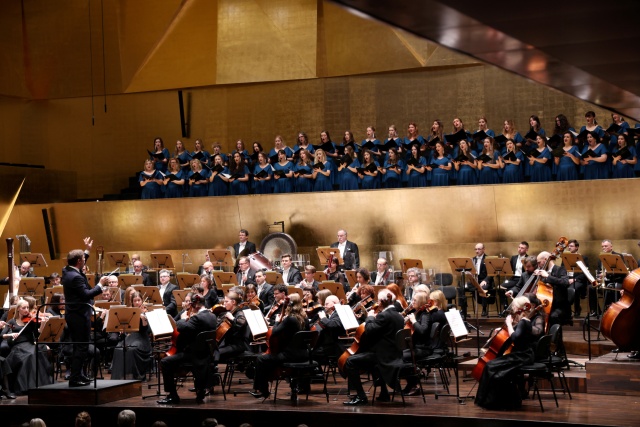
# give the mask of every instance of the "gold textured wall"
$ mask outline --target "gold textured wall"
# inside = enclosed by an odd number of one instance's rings
[[[245,228],[250,231],[250,240],[259,244],[268,232],[267,225],[277,221],[285,221],[285,231],[296,240],[300,253],[309,253],[317,266],[316,245],[327,245],[336,240],[336,231],[342,227],[348,231],[348,237],[359,245],[362,263],[367,269],[374,266],[374,251],[393,251],[396,269],[400,258],[420,258],[426,267],[449,273],[447,257],[473,256],[473,244],[484,241],[489,255],[513,255],[521,239],[531,243],[530,254],[552,249],[560,236],[580,240],[582,253],[596,260],[602,238],[612,239],[615,250],[638,255],[637,241],[640,230],[636,214],[640,203],[628,197],[640,189],[639,179],[622,180],[390,190],[352,191],[348,192],[201,198],[197,199],[69,203],[50,205],[16,205],[1,238],[26,234],[32,239],[32,252],[42,252],[49,261],[41,209],[50,208],[55,243],[60,254],[81,246],[83,237],[90,236],[107,251],[139,252],[146,264],[152,265],[149,253],[169,251],[180,272],[183,253],[188,253],[193,264],[185,266],[185,270],[194,272],[203,261],[205,250],[213,248],[225,248],[236,242],[238,229]],[[50,263],[50,271],[57,271],[64,264],[60,259]],[[5,244],[0,246],[0,258],[6,255]],[[6,271],[6,262],[0,265],[0,272]]]

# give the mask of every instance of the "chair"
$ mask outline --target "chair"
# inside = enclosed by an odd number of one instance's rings
[[[443,293],[448,303],[448,309],[455,308],[457,307],[456,300],[458,292],[457,287],[448,285],[449,286],[442,286],[440,289]]]
[[[225,370],[223,375],[222,386],[227,388],[227,393],[231,393],[231,386],[235,373],[240,366],[244,366],[244,369],[251,369],[255,365],[255,361],[258,355],[259,354],[252,351],[247,351],[226,360]],[[240,391],[233,390],[233,395],[236,396]]]
[[[318,331],[299,331],[294,336],[289,344],[289,348],[305,349],[306,353],[305,361],[299,362],[287,362],[282,364],[283,373],[276,378],[274,394],[274,405],[277,401],[277,395],[279,383],[284,379],[289,379],[291,386],[291,401],[297,405],[297,386],[303,378],[311,380],[313,373],[319,368],[319,364],[312,359],[312,350],[316,344],[319,335]],[[326,395],[327,403],[329,400],[329,396],[327,391]],[[306,398],[308,399],[309,393],[309,389],[307,389]]]
[[[554,345],[555,351],[551,353],[550,358],[547,365],[552,372],[557,374],[560,383],[563,389],[563,394],[568,394],[571,401],[572,397],[564,372],[564,368],[568,368],[569,364],[563,343],[562,332],[562,326],[559,324],[554,324],[550,329],[549,333],[551,336],[551,343]]]
[[[550,343],[551,345],[551,335],[544,335],[537,342],[535,350],[535,361],[531,364],[523,366],[518,369],[520,373],[529,377],[531,384],[529,388],[530,390],[533,385],[533,394],[532,399],[537,395],[542,412],[544,412],[544,408],[542,402],[538,385],[538,379],[540,378],[548,380],[551,386],[555,402],[557,408],[559,406],[553,382],[553,374],[547,365],[551,358]]]
[[[412,333],[410,329],[401,329],[396,333],[395,340],[396,347],[401,351],[410,350],[411,362],[405,362],[401,358],[399,365],[398,375],[394,387],[393,398],[395,398],[395,392],[396,388],[400,388],[400,380],[412,377],[416,379],[424,403],[426,403],[421,381],[421,373],[417,366],[414,348],[413,346]],[[400,393],[404,406],[405,404],[404,394],[401,389]],[[375,395],[375,384],[374,386],[374,397]]]
[[[434,370],[434,377],[436,393],[436,399],[437,397],[437,382],[436,369],[440,377],[443,386],[449,394],[449,381],[446,370],[449,353],[446,349],[450,348],[450,333],[451,329],[448,324],[441,325],[437,322],[431,325],[430,338],[431,342],[437,341],[436,349],[432,355],[417,361],[417,365],[419,369]]]
[[[216,330],[200,332],[197,336],[193,349],[193,360],[207,360],[209,370],[207,376],[211,375],[211,378],[206,378],[212,380],[210,389],[211,391],[211,395],[213,395],[215,385],[220,384],[222,391],[224,400],[226,400],[226,395],[224,386],[222,382],[222,377],[220,373],[218,373],[214,365],[214,358],[213,356],[217,350]],[[192,362],[182,364],[182,369],[188,373],[181,377],[183,383],[189,373],[193,373],[194,363]]]
[[[452,285],[453,281],[453,275],[450,273],[438,273],[435,275],[434,282],[435,284],[443,287]]]

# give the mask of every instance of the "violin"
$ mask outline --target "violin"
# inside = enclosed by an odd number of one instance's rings
[[[318,302],[312,301],[303,301],[303,308],[307,315],[307,317],[312,317],[318,314],[318,312],[323,311],[324,307]]]
[[[363,317],[366,313],[367,312],[366,307],[372,300],[372,295],[368,295],[356,304],[352,309],[352,310],[354,314],[358,319]]]

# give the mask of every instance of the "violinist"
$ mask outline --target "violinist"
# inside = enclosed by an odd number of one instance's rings
[[[352,306],[360,301],[360,296],[358,291],[362,286],[370,284],[370,277],[369,273],[366,269],[362,268],[358,268],[356,271],[356,282],[353,289],[348,293],[346,295],[347,302]]]
[[[194,294],[193,292],[189,292],[185,297],[182,303],[182,309],[175,317],[174,315],[174,319],[177,323],[178,320],[188,320],[188,319],[192,313],[191,308],[191,304],[192,298]]]
[[[318,302],[316,289],[312,286],[306,286],[302,288],[303,292],[303,298],[302,303],[305,311],[309,320],[309,324],[313,325],[318,321],[319,317],[319,312],[323,311],[323,305]]]
[[[302,289],[306,287],[311,286],[318,292],[320,283],[315,278],[316,268],[312,265],[307,265],[304,269],[304,279],[300,283],[295,286]]]
[[[324,311],[319,311],[319,319],[317,323],[319,330],[319,334],[317,344],[313,351],[313,359],[323,363],[329,357],[339,357],[346,348],[340,345],[339,337],[347,334],[336,311],[335,306],[339,304],[339,300],[337,296],[329,295],[324,302]]]
[[[258,297],[256,285],[252,284],[247,284],[244,289],[245,291],[244,302],[249,304],[252,309],[256,308],[260,310],[260,311],[264,313],[264,305],[261,299]]]
[[[327,275],[328,280],[343,284],[342,285],[346,295],[350,291],[350,287],[346,278],[344,274],[338,270],[338,257],[333,257],[328,264],[327,268],[324,271]]]
[[[413,293],[415,292],[415,288],[420,285],[421,277],[421,270],[415,267],[413,267],[406,270],[406,282],[404,286],[404,295],[406,299],[412,299]]]
[[[292,294],[288,305],[285,310],[283,315],[278,314],[275,320],[275,324],[272,330],[271,339],[278,339],[280,351],[276,354],[271,353],[259,355],[256,360],[256,370],[253,387],[255,389],[249,393],[256,398],[268,398],[270,394],[268,382],[270,377],[272,377],[277,367],[286,362],[299,362],[304,361],[307,356],[306,352],[306,348],[295,348],[289,345],[296,333],[307,329],[307,318],[302,306],[302,302],[300,296],[296,294]],[[298,385],[291,384],[292,390]],[[280,287],[284,287],[284,285],[277,285],[276,290]],[[294,398],[296,393],[292,391],[292,398]],[[279,297],[276,297],[277,302]]]
[[[5,384],[4,396],[10,398],[11,390],[16,394],[26,394],[30,388],[36,388],[36,363],[38,363],[38,386],[50,384],[54,381],[50,378],[51,367],[47,357],[36,357],[34,350],[37,328],[37,324],[30,310],[28,299],[33,300],[30,296],[17,302],[14,318],[7,322],[2,332],[2,336],[8,342],[10,350],[6,357],[6,363],[0,364],[4,375],[10,374],[9,384]]]
[[[372,285],[362,285],[355,291],[358,302],[351,306],[353,310],[355,316],[359,323],[362,323],[366,320],[368,311],[373,307],[374,303],[373,299],[375,291]]]
[[[275,325],[277,319],[284,311],[284,302],[287,295],[287,287],[282,284],[274,286],[273,291],[274,301],[270,309],[265,317],[265,319],[270,326]]]
[[[393,282],[393,278],[392,269],[389,268],[387,260],[384,258],[379,258],[377,261],[377,267],[376,271],[370,273],[372,283],[375,285],[380,285],[385,286]]]
[[[534,308],[539,305],[534,296],[531,300],[525,296],[521,296],[514,299],[511,306],[511,313],[507,315],[505,323],[509,336],[513,344],[512,352],[489,361],[484,368],[475,400],[475,404],[487,409],[500,409],[507,410],[520,408],[523,395],[525,395],[524,380],[517,372],[520,367],[534,362],[534,347],[538,338],[534,330],[544,331],[544,319],[542,315],[535,313]]]
[[[423,292],[416,292],[411,303],[411,312],[405,318],[405,323],[410,324],[413,330],[412,338],[414,346],[415,356],[417,360],[423,359],[435,353],[444,354],[447,348],[440,348],[441,343],[438,336],[431,336],[434,323],[439,323],[441,327],[446,324],[447,320],[444,313],[447,309],[447,301],[442,291],[438,290],[427,294]],[[408,396],[413,396],[418,394],[417,381],[414,377],[407,378],[407,384],[402,393]],[[404,350],[403,355],[403,361],[411,362],[411,354],[410,350]]]
[[[131,378],[141,380],[145,378],[148,368],[151,363],[151,343],[149,333],[149,328],[146,316],[147,309],[143,301],[142,295],[137,290],[131,299],[129,307],[139,308],[143,310],[140,317],[139,330],[125,335],[124,340],[120,342],[114,350],[112,365],[112,379],[118,379]],[[123,350],[124,345],[127,347],[126,354]],[[123,358],[126,357],[126,364]]]
[[[568,297],[569,279],[565,268],[561,265],[555,265],[553,260],[548,260],[548,265],[546,270],[542,269],[545,264],[551,255],[549,252],[543,251],[537,256],[538,269],[533,273],[540,277],[540,281],[552,287],[553,291],[553,301],[551,306],[551,310],[548,321],[549,328],[554,324],[566,324],[571,317],[571,308]],[[542,286],[539,282],[538,286]]]
[[[408,307],[408,304],[406,300],[403,296],[398,285],[394,283],[389,284],[385,287],[394,294],[396,298],[394,302],[396,309],[400,312]]]
[[[273,285],[266,283],[266,274],[262,271],[257,271],[255,274],[255,278],[256,288],[257,294],[260,300],[263,304],[263,313],[266,314],[269,312],[275,300],[275,288]],[[286,293],[286,285],[285,287],[285,295]]]
[[[397,331],[403,328],[404,320],[394,307],[395,294],[383,288],[378,294],[378,301],[381,310],[376,316],[371,310],[366,320],[364,333],[361,340],[362,351],[350,356],[347,360],[345,366],[348,382],[349,390],[356,395],[350,400],[343,403],[347,406],[358,406],[367,404],[367,398],[362,385],[360,375],[360,371],[368,371],[373,373],[374,379],[380,385],[380,393],[377,399],[382,402],[391,401],[385,384],[395,386],[398,366],[397,362],[401,361],[402,353],[396,346],[395,339]]]
[[[223,302],[226,312],[219,317],[219,322],[218,331],[222,327],[227,330],[222,340],[219,344],[218,352],[215,356],[215,361],[225,363],[231,358],[250,350],[249,344],[251,340],[251,334],[247,325],[247,321],[240,307],[242,300],[241,296],[237,292],[229,291],[225,297]]]

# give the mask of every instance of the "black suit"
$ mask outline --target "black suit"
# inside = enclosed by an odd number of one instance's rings
[[[546,278],[541,278],[542,282],[551,285],[553,288],[553,301],[548,321],[549,327],[557,323],[564,324],[571,316],[571,309],[568,294],[569,282],[566,270],[563,266],[554,265],[548,277]]]
[[[173,292],[175,290],[179,290],[179,287],[171,283],[168,283],[163,296],[163,304],[165,307],[167,313],[173,317],[177,316],[177,304]]]
[[[143,271],[141,274],[142,278],[142,282],[144,286],[153,286],[153,284],[149,274]]]
[[[285,284],[292,285],[298,285],[302,280],[302,276],[299,270],[294,267],[291,267],[288,272],[287,276],[285,278],[284,271],[282,269],[283,279],[285,283]]]
[[[587,291],[591,286],[583,272],[574,272],[572,277],[574,282],[573,287],[575,291],[574,308],[576,315],[579,315],[581,311],[580,299],[585,297],[588,291],[589,297],[589,302],[590,310],[595,311],[597,306],[597,294],[595,291],[595,289]],[[588,269],[588,257],[583,255],[583,261],[585,265]]]
[[[265,283],[259,293],[258,297],[263,304],[263,313],[266,315],[271,308],[275,300],[274,291],[274,287],[267,283]],[[258,289],[258,285],[256,283],[256,289]]]
[[[622,289],[622,284],[627,274],[619,274],[607,273],[606,276],[606,281],[605,281],[607,289]],[[619,292],[613,291],[605,291],[604,296],[604,308],[608,307],[612,303],[618,300],[620,296]],[[603,271],[602,261],[599,260],[598,265],[598,271]],[[609,255],[619,255],[621,258],[623,254],[613,251]]]
[[[247,272],[247,279],[243,284],[242,277],[242,272],[240,269],[236,274],[237,280],[239,285],[243,286],[247,284],[256,284],[255,279],[255,275],[256,271],[251,268],[249,268]]]
[[[326,357],[339,357],[344,350],[344,346],[340,345],[339,337],[346,334],[345,330],[340,320],[338,313],[334,310],[329,316],[320,319],[317,323],[321,325],[318,338],[317,344],[313,352],[314,359],[325,360]]]
[[[508,280],[506,280],[503,286],[508,290],[512,289],[514,285],[518,282],[521,276],[515,275],[511,276]],[[520,255],[517,254],[510,257],[510,264],[513,271],[516,272],[518,259],[519,259]],[[522,262],[522,271],[524,274],[524,266]],[[523,259],[529,255],[524,254]]]
[[[493,277],[487,276],[487,271],[485,262],[486,254],[483,254],[481,258],[480,270],[478,271],[478,275],[477,279],[480,284],[484,281],[487,283],[481,287],[485,290],[491,290],[493,287]],[[484,313],[487,310],[488,298],[485,298],[478,296],[478,302],[482,303],[483,311]],[[475,266],[480,258],[477,257],[473,257],[472,260]]]
[[[252,254],[257,252],[256,246],[254,243],[247,241],[245,245],[245,249],[244,250],[247,255]],[[233,245],[233,250],[234,248],[236,258],[240,257],[239,251],[240,253],[239,247],[240,249],[240,243],[238,242]]]
[[[342,257],[344,262],[344,269],[350,270],[359,268],[360,266],[359,250],[357,245],[353,242],[347,240],[345,243],[344,256]],[[338,248],[339,242],[335,242],[330,245],[331,248]]]
[[[67,266],[63,268],[62,282],[66,305],[66,313],[65,317],[71,337],[73,342],[81,342],[87,344],[73,344],[73,353],[71,365],[71,380],[80,380],[82,372],[82,366],[88,354],[89,346],[89,342],[91,338],[91,319],[92,311],[91,307],[84,304],[91,303],[94,297],[101,294],[102,290],[100,286],[96,286],[91,290],[86,276],[73,267]]]
[[[387,275],[383,280],[381,283],[381,285],[387,286],[388,284],[393,283],[394,280],[393,273],[389,271],[388,275],[387,272],[382,273]],[[376,283],[377,276],[378,272],[374,271],[370,273],[371,279],[371,283],[372,285]]]
[[[215,330],[217,325],[217,320],[215,315],[209,310],[204,310],[192,316],[187,320],[179,320],[177,323],[177,329],[179,333],[177,344],[178,351],[175,355],[166,357],[161,360],[161,365],[165,392],[169,393],[170,396],[177,396],[175,381],[175,377],[178,369],[183,363],[192,363],[193,367],[192,372],[194,376],[194,384],[197,390],[203,390],[213,386],[213,371],[209,368],[212,361],[212,356],[208,347],[202,349],[196,339],[198,334],[202,332]]]

